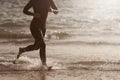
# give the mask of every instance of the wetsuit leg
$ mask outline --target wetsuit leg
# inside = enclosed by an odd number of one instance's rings
[[[38,24],[33,21],[31,24],[30,28],[32,36],[34,37],[35,41],[36,42],[32,45],[30,45],[24,48],[26,52],[27,51],[31,51],[35,50],[40,49],[40,57],[42,62],[46,62],[46,45],[43,38],[44,38],[43,35],[44,34],[45,36],[45,31],[44,33],[41,31],[43,30],[35,26],[41,26],[40,23]],[[34,22],[34,23],[33,24],[33,22]]]
[[[43,36],[44,37],[45,37],[46,29],[45,25],[41,28]]]
[[[41,24],[41,28],[43,36],[44,37],[45,37],[46,29],[46,17],[42,17],[41,21],[40,19]]]

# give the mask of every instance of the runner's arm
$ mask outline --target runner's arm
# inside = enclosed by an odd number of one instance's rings
[[[50,5],[49,12],[53,12],[54,14],[58,14],[59,11],[58,10],[54,2],[52,1],[54,0],[51,0]]]
[[[50,7],[50,9],[58,10],[56,5],[55,4],[53,0],[51,0]]]
[[[25,6],[23,10],[23,13],[29,15],[33,16],[35,14],[33,13],[28,10],[32,7],[32,0],[30,0]]]

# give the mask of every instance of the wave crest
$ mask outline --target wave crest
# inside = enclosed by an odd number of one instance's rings
[[[31,35],[18,32],[5,30],[6,29],[0,29],[0,38],[15,39],[26,38],[31,38]]]
[[[70,36],[67,32],[56,31],[54,32],[48,33],[46,37],[48,39],[62,39],[66,38]]]

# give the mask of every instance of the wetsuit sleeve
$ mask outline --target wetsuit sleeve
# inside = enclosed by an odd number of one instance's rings
[[[53,0],[51,0],[50,7],[53,9],[57,10],[57,8]]]
[[[23,10],[23,13],[29,15],[31,15],[32,17],[33,13],[28,10],[33,6],[33,4],[32,0],[30,0],[25,6]]]

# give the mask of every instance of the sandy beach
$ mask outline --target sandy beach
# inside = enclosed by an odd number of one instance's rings
[[[49,65],[53,65],[53,70],[49,71],[46,71],[42,68],[41,63],[39,59],[39,56],[38,51],[28,52],[29,53],[24,53],[21,57],[17,62],[17,64],[13,64],[12,62],[15,58],[17,54],[18,50],[18,49],[21,45],[24,46],[31,43],[22,44],[10,43],[2,43],[0,44],[5,46],[0,46],[0,56],[1,54],[0,61],[0,80],[42,80],[84,80],[119,80],[120,78],[119,73],[120,75],[120,63],[118,58],[116,57],[120,57],[120,55],[115,55],[120,48],[118,45],[118,48],[114,48],[108,47],[106,45],[106,49],[104,49],[104,46],[99,47],[95,46],[86,46],[88,45],[77,46],[74,48],[70,45],[69,44],[65,46],[61,44],[60,46],[56,45],[57,44],[61,42],[56,42],[56,44],[52,44],[52,41],[51,43],[47,43],[48,47],[47,48],[47,57],[48,63]],[[81,53],[77,54],[77,53],[73,55],[72,52],[73,51],[76,49],[76,53],[78,48]],[[70,52],[65,49],[63,49],[67,46],[70,50],[71,48],[71,52]],[[62,47],[62,50],[62,51],[61,51],[59,51],[60,47]],[[110,55],[110,53],[114,53],[114,55]],[[73,56],[77,58],[79,59],[74,59]],[[62,52],[63,51],[64,53],[65,54],[64,56]],[[86,49],[87,47],[87,51]],[[89,51],[89,55],[88,53]]]

